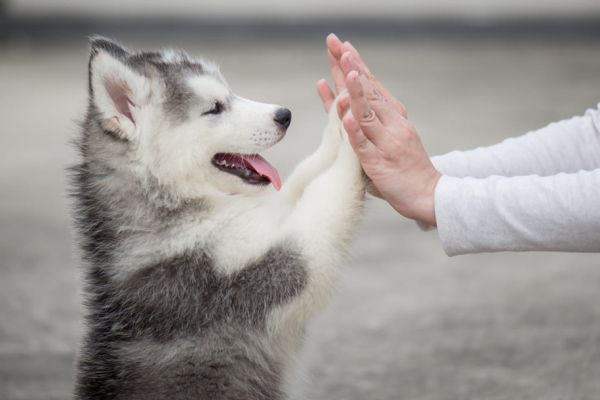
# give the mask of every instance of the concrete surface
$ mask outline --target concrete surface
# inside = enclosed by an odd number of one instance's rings
[[[596,254],[525,253],[486,254],[446,258],[435,232],[423,233],[380,201],[373,200],[336,297],[314,324],[306,358],[313,377],[306,396],[313,399],[509,400],[526,399],[587,400],[600,399],[600,256]],[[72,380],[72,362],[80,334],[76,270],[65,203],[65,167],[73,162],[73,152],[67,144],[85,107],[87,49],[84,39],[70,43],[38,44],[14,40],[0,48],[0,386],[0,400],[70,399]],[[600,44],[539,41],[428,40],[379,42],[351,37],[373,70],[405,104],[430,154],[491,144],[594,107],[600,99]],[[287,106],[295,113],[287,138],[265,155],[286,176],[296,162],[316,147],[325,118],[313,84],[329,74],[322,41],[217,41],[213,39],[183,38],[170,42],[127,42],[135,48],[173,45],[219,61],[233,89],[242,96]]]

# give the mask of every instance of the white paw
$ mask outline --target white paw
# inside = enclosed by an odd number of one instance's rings
[[[337,108],[338,100],[340,96],[338,96],[332,104],[331,108],[329,112],[329,116],[327,128],[324,135],[329,137],[327,139],[331,141],[330,143],[337,145],[341,144],[342,139],[343,135],[343,125],[341,120],[338,114]],[[345,90],[342,94],[346,92]]]
[[[338,108],[338,101],[342,95],[346,94],[348,90],[344,90],[343,92],[338,95],[332,104],[332,105],[329,112],[329,119],[330,123],[332,122],[337,123],[341,126],[342,122],[340,118],[339,119]]]
[[[362,171],[362,167],[360,163],[359,159],[351,145],[349,141],[347,132],[342,126],[340,130],[342,137],[341,142],[338,153],[338,159],[343,163],[347,165],[348,170],[353,170],[357,172]]]

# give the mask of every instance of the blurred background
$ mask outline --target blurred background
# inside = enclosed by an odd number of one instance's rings
[[[600,96],[600,3],[596,0],[433,0],[305,1],[178,0],[162,1],[0,0],[0,399],[71,399],[74,359],[81,333],[77,265],[68,215],[65,167],[75,162],[75,154],[69,143],[86,108],[87,37],[93,33],[114,37],[133,49],[175,47],[218,61],[233,90],[246,98],[284,105],[293,111],[293,122],[284,141],[264,154],[286,177],[296,163],[316,148],[326,118],[314,87],[319,78],[330,78],[324,40],[331,30],[356,45],[373,72],[405,105],[430,155],[489,145],[597,107]],[[371,200],[344,277],[330,306],[314,321],[306,356],[313,382],[307,386],[307,398],[328,400],[389,399],[455,400],[466,399],[535,399],[585,400],[600,399],[600,255],[590,254],[538,253],[504,253],[446,257],[435,232],[423,233],[381,201]]]

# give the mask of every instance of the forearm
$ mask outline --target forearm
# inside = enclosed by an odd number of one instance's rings
[[[319,175],[333,164],[338,149],[321,146],[318,150],[306,159],[301,162],[294,170],[292,174],[287,180],[282,189],[282,195],[288,204],[294,204],[302,195],[307,185]]]
[[[573,173],[583,170],[592,170],[600,166],[600,112],[596,110],[588,110],[585,115],[554,123],[520,137],[508,139],[499,144],[462,152],[456,151],[440,156],[432,157],[432,164],[445,175],[456,177],[464,177],[485,178],[492,175],[497,175],[509,177],[530,175],[551,176],[560,172]]]
[[[600,198],[600,169],[569,174],[560,174],[548,177],[530,176],[508,178],[493,176],[485,179],[442,177],[437,186],[435,196],[435,210],[440,238],[447,254],[451,256],[460,254],[503,251],[545,251],[600,252],[600,208],[597,203]]]

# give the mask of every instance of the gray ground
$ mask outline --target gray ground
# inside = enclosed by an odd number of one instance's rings
[[[487,254],[449,258],[444,255],[435,232],[423,233],[380,201],[372,201],[336,298],[315,323],[307,357],[313,377],[307,393],[313,399],[406,399],[433,400],[600,399],[600,256],[545,253]],[[72,384],[72,362],[80,333],[75,261],[65,203],[65,166],[73,162],[73,152],[67,143],[86,104],[86,42],[40,45],[14,40],[0,49],[0,399],[68,399]],[[490,144],[592,108],[600,98],[600,44],[541,41],[460,40],[376,41],[355,38],[371,68],[405,104],[431,155]],[[233,89],[242,96],[288,106],[295,115],[286,140],[266,155],[285,177],[296,162],[316,147],[325,118],[313,86],[319,78],[329,76],[323,41],[219,42],[187,39],[165,43],[129,41],[134,48],[174,45],[219,61]]]

